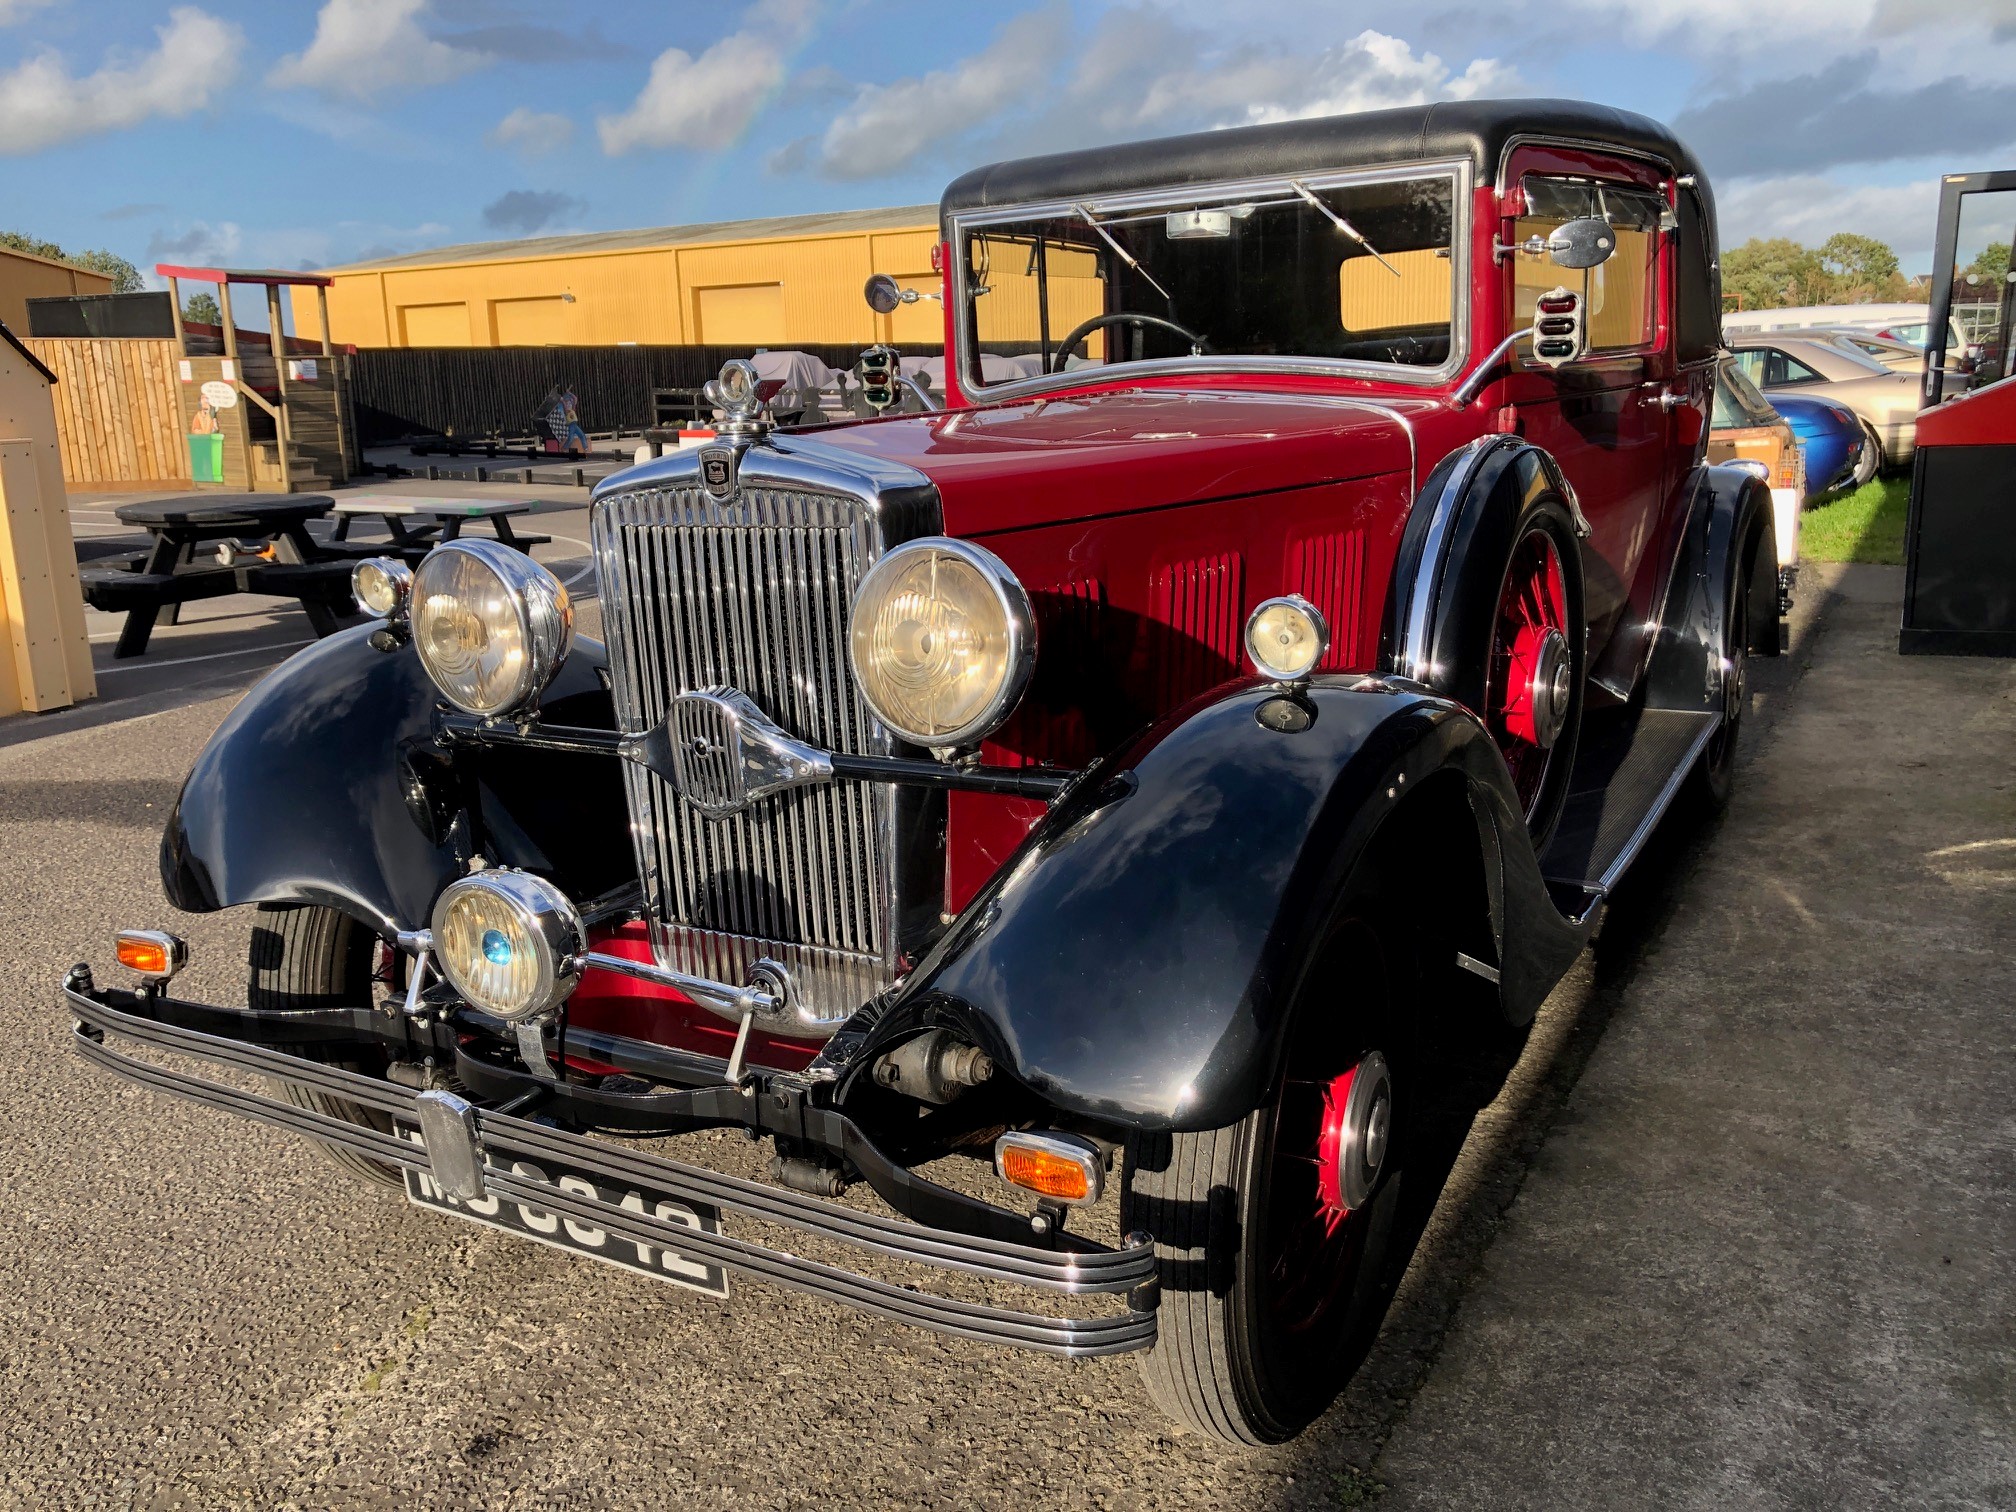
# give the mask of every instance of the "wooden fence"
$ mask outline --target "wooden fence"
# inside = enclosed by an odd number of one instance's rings
[[[30,338],[22,343],[58,378],[53,393],[64,478],[71,487],[114,487],[189,482],[192,474],[177,390],[179,352],[173,339]]]
[[[718,373],[725,360],[752,355],[747,346],[575,346],[358,349],[347,361],[359,446],[388,445],[409,436],[443,434],[472,439],[528,436],[547,396],[555,389],[574,391],[581,423],[591,434],[636,429],[655,423],[652,398],[654,389],[697,389]],[[795,349],[807,351],[836,368],[850,368],[862,349],[861,344],[799,344]],[[942,354],[942,346],[908,345],[905,357]]]

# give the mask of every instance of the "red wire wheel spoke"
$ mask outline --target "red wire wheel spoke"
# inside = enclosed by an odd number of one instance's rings
[[[1541,704],[1549,696],[1550,658],[1558,658],[1567,643],[1567,591],[1562,565],[1551,534],[1535,528],[1522,539],[1509,561],[1495,618],[1487,672],[1485,722],[1499,746],[1522,804],[1530,814],[1543,791],[1558,729],[1546,729],[1552,711]]]
[[[1276,1323],[1285,1332],[1298,1335],[1322,1326],[1351,1292],[1369,1224],[1369,1202],[1362,1196],[1357,1208],[1348,1204],[1350,1179],[1343,1165],[1358,1156],[1347,1129],[1353,1089],[1368,1064],[1378,1063],[1377,1080],[1385,1082],[1384,1064],[1374,1057],[1360,1060],[1343,1071],[1310,1078],[1289,1077],[1281,1090],[1269,1187],[1267,1298]],[[1390,1117],[1390,1092],[1380,1093],[1387,1101],[1380,1117]]]

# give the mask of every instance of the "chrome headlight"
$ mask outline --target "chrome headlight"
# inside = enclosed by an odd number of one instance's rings
[[[1296,594],[1265,600],[1249,615],[1244,634],[1246,650],[1257,671],[1263,676],[1285,682],[1297,682],[1309,676],[1326,655],[1330,644],[1330,633],[1326,618],[1312,603]]]
[[[1027,595],[1007,567],[989,551],[971,543],[945,538],[927,538],[909,542],[886,555],[863,579],[852,610],[848,652],[855,679],[869,708],[884,725],[913,744],[936,748],[963,746],[993,731],[1009,716],[1025,688],[1035,660],[1034,623]]]
[[[458,541],[441,544],[423,558],[412,580],[411,625],[414,642],[426,670],[446,697],[464,711],[484,717],[512,712],[538,694],[557,672],[571,645],[572,605],[564,585],[530,557],[497,541]]]
[[[457,992],[472,1006],[511,1022],[526,1019],[556,1006],[572,992],[577,981],[585,937],[577,910],[557,887],[529,873],[502,869],[474,873],[447,886],[436,901],[431,920],[434,961]]]
[[[373,558],[358,562],[352,573],[353,595],[365,611],[381,618],[391,619],[404,613],[409,602],[414,575],[404,562],[390,558]]]

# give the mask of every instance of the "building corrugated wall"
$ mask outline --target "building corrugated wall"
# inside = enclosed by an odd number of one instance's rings
[[[879,317],[863,302],[862,287],[872,273],[889,273],[907,286],[937,292],[930,256],[937,237],[934,206],[913,207],[547,238],[451,248],[325,271],[335,280],[328,293],[332,340],[361,347],[683,345],[751,347],[827,343],[942,343],[944,314],[937,301],[920,301]],[[295,329],[307,335],[317,324],[312,309],[295,310]]]

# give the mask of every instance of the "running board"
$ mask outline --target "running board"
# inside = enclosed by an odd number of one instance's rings
[[[1715,712],[1629,709],[1596,713],[1585,719],[1567,802],[1553,838],[1541,859],[1542,874],[1570,917],[1580,917],[1610,893],[1670,805],[1721,721]]]

